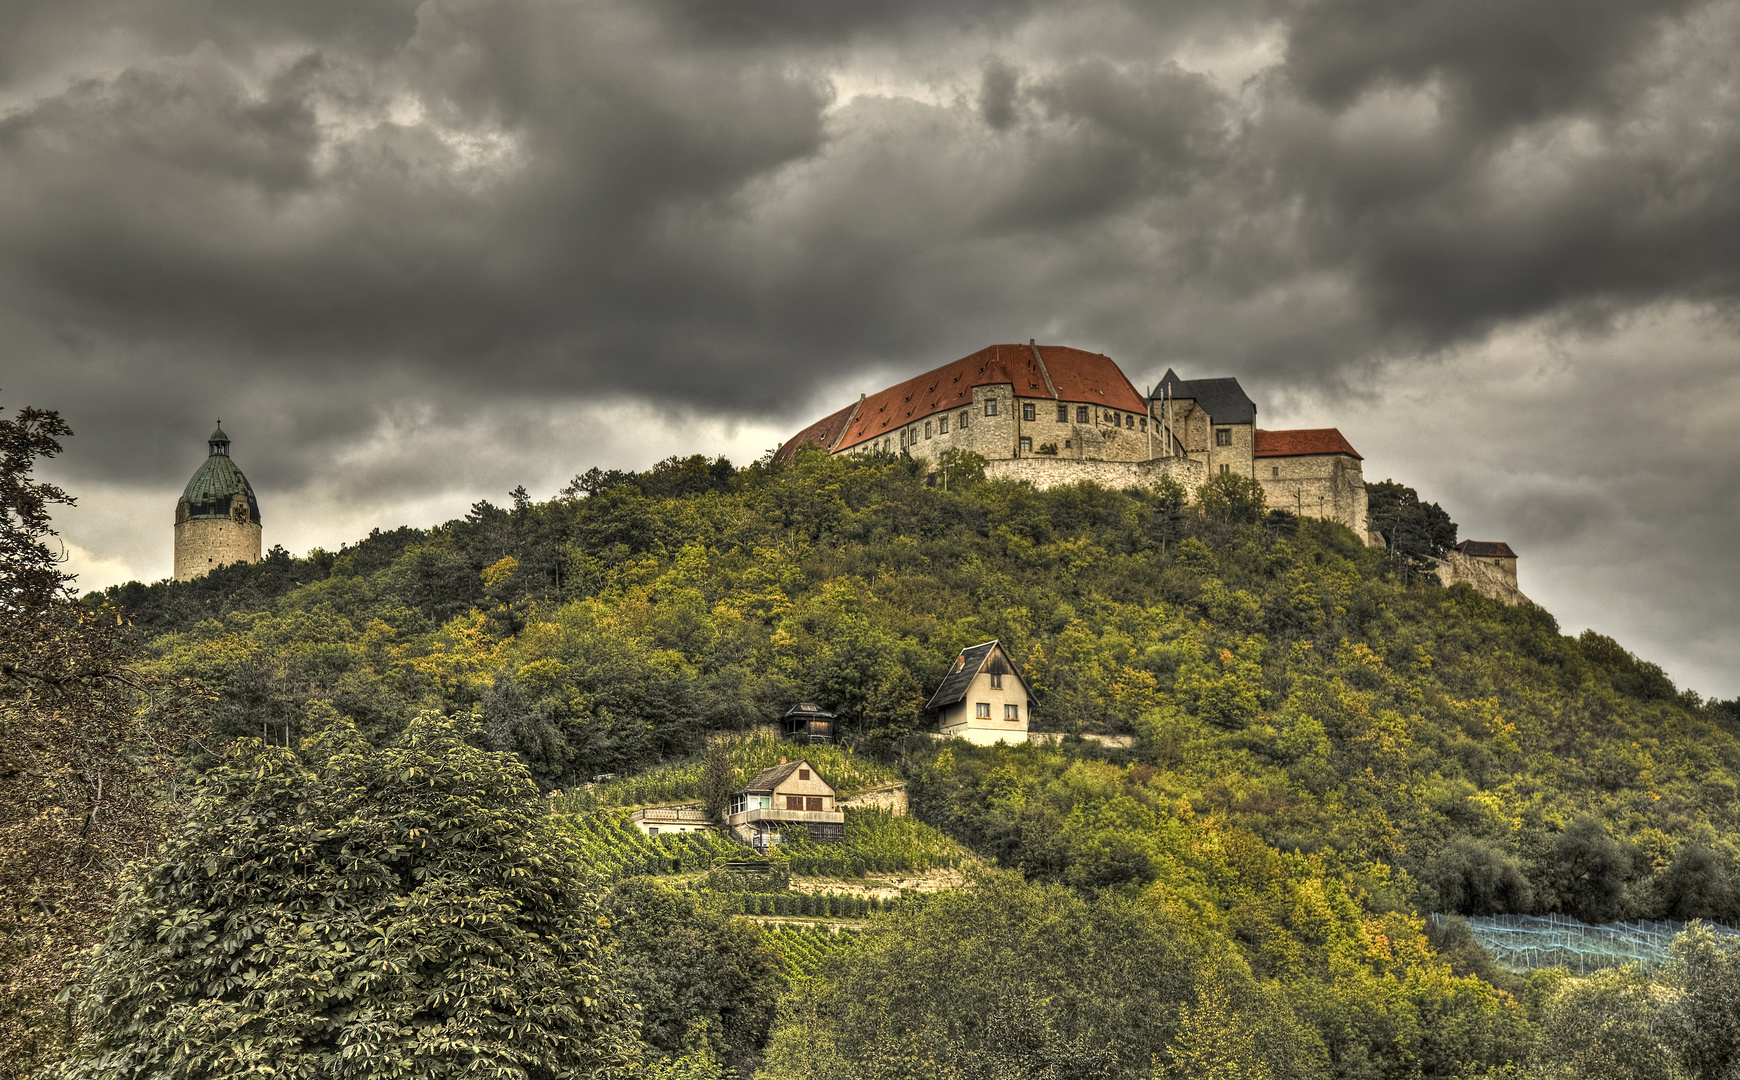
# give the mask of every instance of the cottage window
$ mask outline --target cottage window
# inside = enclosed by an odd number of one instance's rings
[[[1215,430],[1215,444],[1218,446],[1232,446],[1231,432],[1229,428],[1220,428]]]
[[[1030,422],[1036,420],[1036,405],[1030,402],[1024,402],[1022,405],[1022,420]]]
[[[1021,436],[1018,441],[1020,453],[1030,453],[1033,447],[1032,440],[1029,436]]]
[[[938,434],[947,434],[949,430],[949,419],[946,415],[938,418]]]
[[[995,689],[1002,689],[1002,674],[998,673],[992,673],[989,675],[991,687]]]
[[[770,795],[766,796],[762,796],[758,798],[758,808],[764,810],[772,809],[773,801],[773,797]]]
[[[994,397],[985,401],[985,416],[994,416],[998,415],[998,402]]]
[[[818,796],[806,797],[807,811],[818,812],[823,811],[823,798]]]
[[[647,832],[649,836],[657,836],[659,833],[659,828],[655,826],[649,826]]]
[[[800,795],[788,795],[786,809],[789,811],[803,811],[805,807],[805,797]]]
[[[1077,406],[1076,413],[1076,423],[1081,424],[1085,424],[1089,422],[1089,407],[1084,405]]]
[[[988,702],[975,703],[975,717],[989,719],[991,715],[990,705]]]
[[[1019,706],[1015,704],[1006,704],[1004,707],[1004,719],[1009,720],[1019,720]]]
[[[1060,423],[1068,423],[1068,405],[1059,404],[1056,408],[1057,412],[1056,420]]]
[[[810,769],[798,769],[798,776],[801,781],[807,781],[811,779]]]
[[[932,438],[932,421],[926,421],[924,425],[924,437],[928,439]]]

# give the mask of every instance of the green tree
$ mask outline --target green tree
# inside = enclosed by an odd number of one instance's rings
[[[716,737],[709,740],[705,754],[699,779],[698,792],[705,810],[711,819],[722,825],[735,787],[735,769],[731,761],[728,747],[724,739]]]
[[[1692,1080],[1729,1080],[1740,1075],[1740,941],[1731,936],[1718,937],[1708,926],[1696,922],[1676,938],[1672,947],[1672,961],[1665,981],[1679,992],[1665,1011],[1667,1039],[1673,1056]]]
[[[605,977],[601,921],[571,834],[552,826],[525,770],[510,755],[481,751],[466,743],[473,724],[424,713],[389,747],[373,749],[342,720],[304,742],[302,752],[242,740],[201,783],[188,822],[122,895],[107,941],[97,954],[85,1010],[87,1032],[62,1076],[204,1078],[268,1071],[280,1077],[432,1077],[496,1075],[542,1078],[628,1077],[639,1054],[626,1004]]]
[[[1197,499],[1204,514],[1210,518],[1240,524],[1255,524],[1263,520],[1266,508],[1264,492],[1261,483],[1252,477],[1227,472],[1215,475],[1198,490]]]
[[[1600,971],[1581,979],[1564,979],[1542,1009],[1541,1030],[1530,1077],[1551,1080],[1674,1080],[1671,1063],[1660,1032],[1661,1003],[1647,976],[1634,965],[1619,969]]]
[[[138,646],[128,637],[121,612],[77,604],[49,544],[51,508],[74,503],[71,495],[32,476],[37,459],[55,457],[70,430],[55,412],[25,407],[11,421],[0,417],[0,909],[7,921],[0,935],[0,1077],[22,1077],[64,1055],[77,1031],[75,1010],[55,1000],[76,981],[85,949],[95,941],[110,914],[123,865],[150,854],[164,836],[182,738],[185,691],[161,685],[139,670]]]
[[[1415,490],[1387,479],[1379,483],[1366,485],[1368,504],[1368,518],[1372,528],[1383,536],[1393,556],[1423,567],[1429,558],[1439,558],[1457,543],[1457,525],[1437,503],[1424,503]]]

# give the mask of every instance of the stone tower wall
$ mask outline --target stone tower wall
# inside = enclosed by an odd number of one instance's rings
[[[179,582],[190,581],[207,573],[219,566],[239,562],[256,563],[260,561],[262,549],[262,528],[257,521],[237,521],[221,518],[192,518],[175,524],[174,555],[174,579]]]

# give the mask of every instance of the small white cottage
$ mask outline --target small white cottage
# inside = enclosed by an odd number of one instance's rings
[[[999,641],[995,640],[963,649],[925,708],[936,715],[940,734],[946,737],[960,737],[977,744],[990,745],[1000,742],[1015,744],[1027,742],[1034,701],[1025,681]]]

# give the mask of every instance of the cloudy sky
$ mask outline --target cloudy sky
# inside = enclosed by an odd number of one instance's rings
[[[1399,478],[1447,507],[1467,538],[1507,540],[1522,553],[1522,586],[1573,631],[1593,625],[1709,697],[1740,695],[1740,110],[1740,0],[1183,0],[1179,2],[902,0],[7,0],[0,20],[0,405],[59,408],[78,434],[49,472],[82,498],[59,522],[84,588],[169,574],[173,504],[220,416],[262,501],[268,543],[333,548],[378,526],[436,523],[522,483],[544,498],[585,467],[643,467],[674,452],[752,458],[855,395],[993,343],[1033,339],[1108,352],[1143,386],[1171,365],[1186,377],[1237,375],[1271,426],[1337,425],[1365,455],[1368,479]]]

